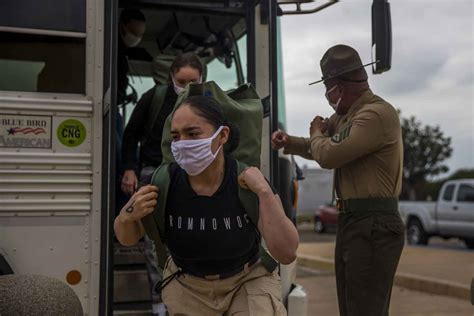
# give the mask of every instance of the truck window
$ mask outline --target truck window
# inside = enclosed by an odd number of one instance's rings
[[[474,187],[473,185],[465,184],[461,184],[458,191],[457,197],[457,201],[460,202],[474,202]]]
[[[453,184],[449,184],[445,189],[443,196],[443,200],[448,201],[452,201],[455,185]]]

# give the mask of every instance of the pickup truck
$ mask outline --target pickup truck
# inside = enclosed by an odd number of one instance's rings
[[[470,249],[474,249],[474,179],[461,179],[446,182],[441,189],[437,202],[412,202],[404,201],[400,202],[400,213],[407,226],[407,240],[409,244],[415,244],[424,245],[428,244],[429,238],[433,236],[439,236],[446,239],[451,238],[458,238],[465,241],[466,246]]]

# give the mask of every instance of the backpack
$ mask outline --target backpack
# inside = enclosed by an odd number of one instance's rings
[[[231,155],[237,161],[238,175],[248,166],[260,166],[261,139],[262,131],[263,109],[261,101],[253,87],[249,84],[245,84],[234,90],[224,92],[213,81],[200,84],[190,84],[183,93],[178,96],[177,104],[181,103],[186,97],[194,95],[204,95],[214,97],[221,105],[225,116],[236,125],[240,127],[241,141],[237,149],[233,151]],[[151,183],[159,188],[157,205],[154,212],[141,219],[144,227],[150,239],[154,240],[159,266],[163,268],[168,254],[162,239],[165,233],[165,214],[164,214],[170,181],[169,166],[174,160],[171,151],[171,137],[170,133],[171,119],[171,114],[166,121],[163,133],[162,146],[163,162],[155,171],[152,177]],[[259,212],[258,197],[251,191],[238,186],[239,199],[253,224],[258,227]],[[272,273],[278,264],[260,242],[260,256],[263,264],[268,271]]]

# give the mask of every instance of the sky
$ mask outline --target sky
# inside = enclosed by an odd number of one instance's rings
[[[451,173],[460,168],[474,168],[474,100],[473,96],[474,84],[474,0],[389,0],[391,5],[392,27],[392,70],[380,75],[372,75],[368,66],[369,82],[374,93],[380,96],[402,112],[403,117],[414,116],[424,124],[439,125],[446,136],[452,137],[453,155],[447,162]],[[343,0],[315,14],[294,16],[284,15],[281,20],[288,133],[293,135],[309,137],[309,125],[313,117],[317,115],[328,117],[333,113],[324,96],[324,84],[308,86],[308,83],[319,79],[321,75],[319,64],[321,57],[328,48],[337,44],[347,44],[357,49],[363,61],[371,62],[371,8],[372,0]],[[299,166],[318,167],[316,162],[298,158]]]

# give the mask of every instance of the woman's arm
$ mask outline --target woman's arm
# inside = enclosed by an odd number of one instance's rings
[[[127,203],[122,209],[120,213],[116,218],[114,222],[114,229],[116,237],[121,244],[125,246],[133,246],[144,236],[145,232],[144,228],[141,222],[141,219],[152,212],[157,204],[158,190],[157,186],[148,185],[143,187],[133,195]]]
[[[138,167],[137,155],[138,143],[140,142],[145,131],[145,126],[148,121],[149,110],[153,99],[155,88],[152,88],[145,93],[140,99],[134,109],[129,120],[124,132],[122,146],[122,161],[124,170],[136,170]]]
[[[259,197],[259,217],[258,228],[263,237],[272,256],[281,263],[286,264],[293,262],[296,258],[296,252],[299,242],[298,232],[292,222],[286,216],[282,204],[278,195],[273,194],[272,190],[260,170],[254,167],[245,170],[239,177],[240,185],[253,191]]]

